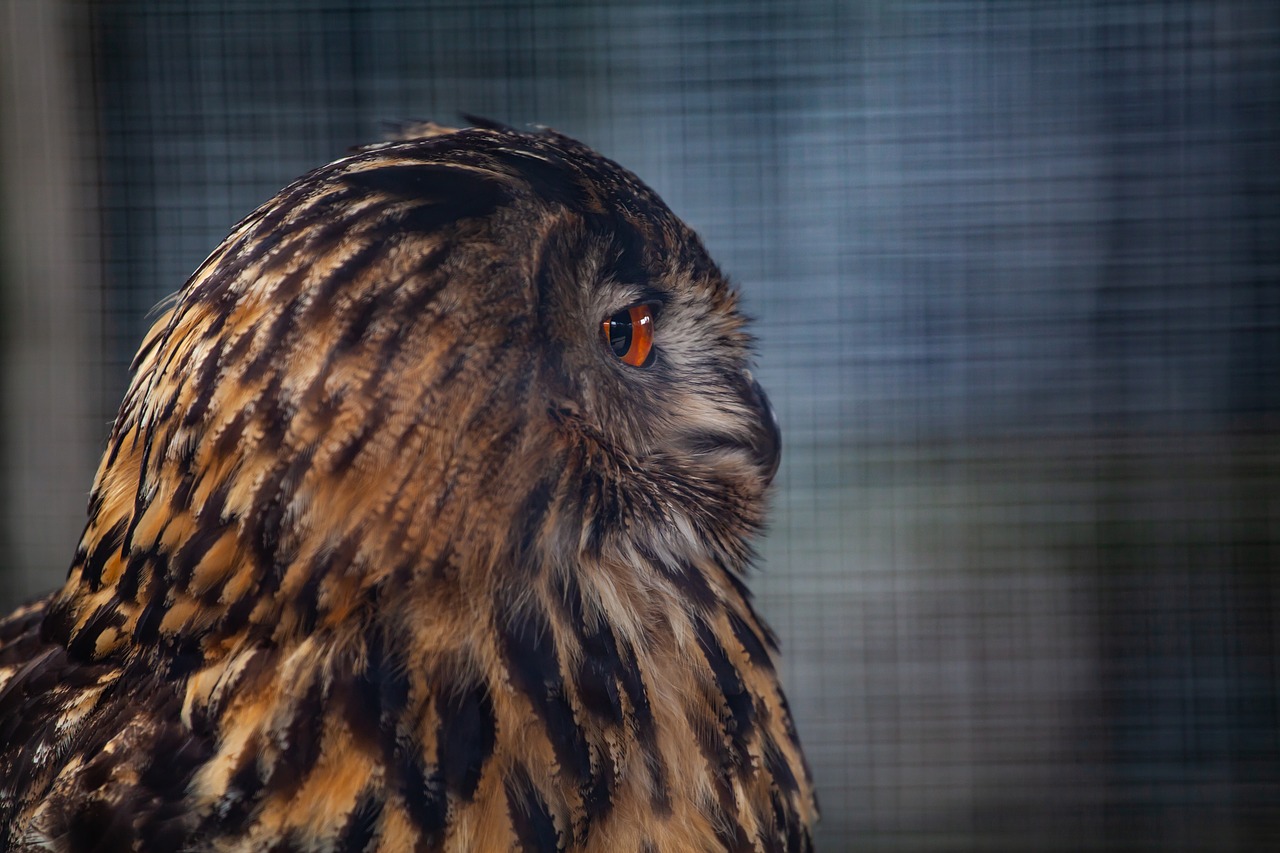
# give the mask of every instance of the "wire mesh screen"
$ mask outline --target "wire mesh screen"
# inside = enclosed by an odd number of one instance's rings
[[[383,121],[454,118],[460,110],[516,124],[544,123],[579,138],[637,172],[694,228],[741,289],[759,335],[759,377],[780,413],[786,450],[755,591],[783,643],[785,680],[823,803],[820,850],[1262,849],[1280,842],[1280,681],[1277,677],[1280,448],[1280,7],[1266,0],[1224,2],[614,3],[198,2],[67,4],[60,19],[74,92],[77,153],[97,265],[74,310],[93,312],[87,358],[99,448],[153,305],[180,285],[237,220],[295,176],[383,133]],[[21,524],[30,459],[67,452],[6,394],[6,536],[60,538],[61,564],[12,566],[7,574],[56,585],[74,548],[77,519]],[[56,314],[6,342],[43,353],[67,334]],[[63,485],[84,494],[93,462]],[[10,193],[8,220],[28,203]],[[10,580],[9,600],[32,590]],[[37,433],[19,454],[11,439]]]

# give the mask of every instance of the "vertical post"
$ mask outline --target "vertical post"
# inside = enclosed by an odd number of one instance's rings
[[[5,608],[61,582],[84,524],[86,497],[105,430],[98,390],[100,386],[102,295],[99,276],[94,180],[84,104],[89,101],[75,62],[87,52],[75,48],[84,28],[76,26],[75,14],[84,8],[61,0],[0,0],[0,604]]]

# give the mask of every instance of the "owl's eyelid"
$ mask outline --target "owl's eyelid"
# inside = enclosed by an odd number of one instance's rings
[[[642,299],[640,304],[648,304],[654,311],[655,319],[661,310],[665,308],[672,300],[672,295],[667,291],[659,289],[651,285],[646,284],[640,288]]]
[[[625,311],[633,307],[642,306],[649,306],[655,325],[660,318],[664,309],[671,300],[670,295],[648,285],[635,288],[639,293],[627,294],[631,297],[624,303],[619,303],[616,308],[606,316],[611,316],[621,311]]]

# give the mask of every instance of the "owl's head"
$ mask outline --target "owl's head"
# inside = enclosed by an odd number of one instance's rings
[[[428,126],[416,137],[363,148],[296,181],[244,220],[202,265],[147,336],[91,496],[90,521],[51,625],[89,657],[108,653],[126,638],[204,653],[241,630],[299,632],[342,621],[371,589],[453,588],[462,599],[499,587],[514,595],[538,573],[572,573],[583,565],[609,576],[596,586],[642,590],[662,583],[694,602],[738,581],[779,459],[779,435],[769,404],[749,371],[750,341],[733,292],[694,234],[634,175],[565,136],[488,126],[455,131]]]

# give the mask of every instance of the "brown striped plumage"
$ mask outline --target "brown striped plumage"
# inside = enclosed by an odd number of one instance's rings
[[[774,665],[776,647],[741,582],[779,451],[769,406],[747,371],[749,343],[734,295],[696,238],[637,178],[568,138],[488,126],[453,132],[425,124],[408,138],[366,148],[301,178],[245,219],[204,263],[147,336],[90,496],[89,521],[64,588],[0,623],[0,840],[3,849],[180,851],[807,850],[817,808]],[[601,321],[640,301],[656,309],[653,364],[624,365],[601,337]]]

